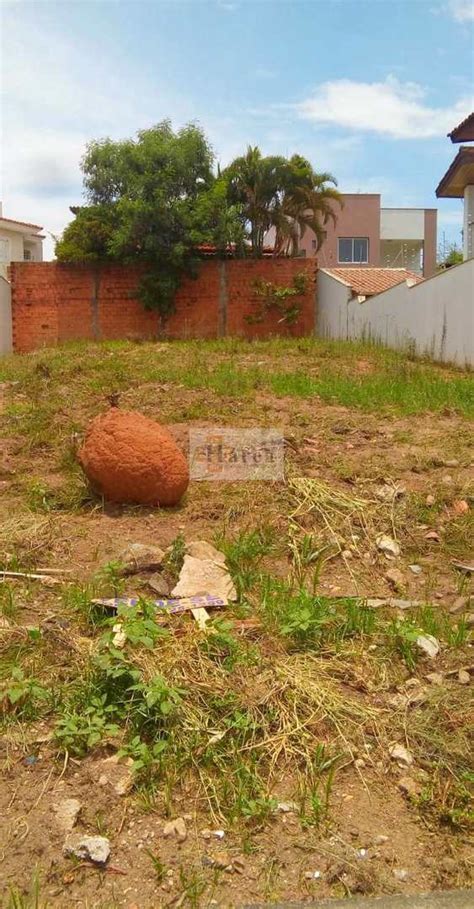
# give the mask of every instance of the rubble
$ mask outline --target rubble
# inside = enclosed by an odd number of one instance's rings
[[[108,860],[110,853],[110,842],[108,838],[101,836],[93,836],[78,834],[73,836],[69,836],[64,844],[63,851],[66,856],[72,855],[81,860],[89,860],[95,864],[105,865]]]
[[[166,823],[163,829],[163,836],[166,838],[174,836],[180,844],[185,841],[187,837],[187,830],[185,822],[182,817],[179,817]]]
[[[390,757],[398,763],[404,766],[411,766],[413,763],[413,757],[411,754],[402,744],[396,743],[389,750]]]
[[[65,799],[53,806],[53,808],[58,826],[65,832],[70,832],[74,826],[81,810],[81,803],[75,798]]]
[[[419,649],[427,656],[432,659],[436,658],[439,653],[440,645],[437,639],[431,635],[427,634],[418,636],[416,640],[416,643]]]
[[[384,534],[379,534],[376,539],[376,545],[378,549],[384,553],[387,557],[392,558],[400,556],[400,546],[397,541],[390,537]]]
[[[206,594],[232,601],[237,600],[237,593],[230,575],[224,563],[208,559],[200,559],[186,554],[178,582],[171,592],[174,597],[185,597],[198,596]]]
[[[162,566],[165,555],[164,551],[155,546],[135,542],[128,545],[119,555],[117,559],[121,567],[120,574],[125,575],[130,575],[138,573],[142,571],[154,571]]]

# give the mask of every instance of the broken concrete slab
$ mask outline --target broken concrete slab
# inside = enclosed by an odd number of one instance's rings
[[[237,593],[231,577],[225,565],[217,563],[213,560],[196,558],[186,554],[177,584],[172,591],[172,595],[178,597],[202,596],[206,594],[232,601],[237,600]]]
[[[141,571],[154,571],[161,567],[166,554],[158,547],[140,543],[131,543],[121,553],[118,557],[121,567],[120,573],[123,575],[129,575],[137,573]]]

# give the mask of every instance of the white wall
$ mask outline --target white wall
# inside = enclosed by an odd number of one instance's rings
[[[405,282],[360,303],[350,297],[350,290],[322,271],[318,273],[317,336],[339,339],[370,339],[396,349],[412,349],[420,355],[427,354],[436,360],[474,366],[474,260],[470,260],[409,288]]]
[[[380,236],[382,240],[387,239],[423,240],[425,229],[425,216],[424,209],[386,209],[382,208],[380,219]]]
[[[9,282],[0,276],[0,355],[12,352],[12,326],[11,303],[11,290]]]

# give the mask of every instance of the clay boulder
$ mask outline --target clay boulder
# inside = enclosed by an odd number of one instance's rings
[[[188,487],[189,473],[186,459],[167,430],[156,422],[138,413],[123,411],[113,408],[106,413],[95,418],[88,428],[83,446],[79,453],[80,463],[93,488],[110,502],[140,504],[158,506],[172,506],[177,504]]]

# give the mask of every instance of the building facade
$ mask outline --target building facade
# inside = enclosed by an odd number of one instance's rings
[[[437,187],[436,194],[438,198],[458,198],[464,200],[463,234],[463,260],[474,258],[474,145],[466,145],[462,144],[455,158]],[[474,143],[474,111],[448,135],[452,142],[456,144],[467,142]]]
[[[26,261],[43,261],[43,238],[41,226],[4,217],[1,202],[0,205],[0,276],[7,277],[7,269],[11,262]]]
[[[317,256],[319,265],[324,268],[364,266],[395,268],[404,268],[428,278],[436,272],[437,209],[382,208],[380,194],[358,194],[342,194],[344,205],[337,215],[336,225],[329,221],[326,227],[326,239],[318,251],[314,233],[308,229],[300,240],[300,253],[307,257]]]

